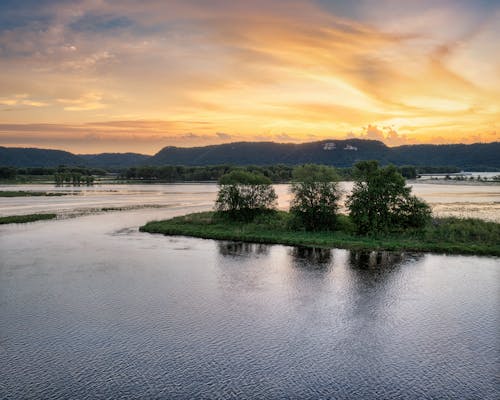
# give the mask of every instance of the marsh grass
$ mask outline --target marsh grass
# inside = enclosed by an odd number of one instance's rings
[[[204,238],[274,244],[345,248],[363,250],[423,251],[462,254],[492,255],[500,256],[500,224],[476,219],[442,218],[433,219],[425,228],[367,235],[356,235],[354,225],[348,216],[340,215],[337,222],[337,230],[326,232],[309,232],[292,228],[291,221],[292,215],[282,210],[256,217],[253,221],[246,223],[234,222],[219,213],[209,212],[191,214],[162,221],[151,221],[139,229],[143,232],[190,236]]]
[[[68,194],[69,193],[55,192],[45,192],[23,191],[0,191],[0,197],[19,197],[40,196],[63,196]]]
[[[29,214],[27,215],[17,215],[2,217],[0,217],[0,224],[25,223],[32,222],[40,220],[47,220],[56,218],[57,214]]]

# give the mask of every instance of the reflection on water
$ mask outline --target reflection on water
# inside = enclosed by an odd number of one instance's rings
[[[219,241],[218,244],[219,253],[224,256],[237,257],[268,254],[269,252],[270,245],[262,244],[257,244],[244,242],[224,241]]]
[[[388,251],[354,251],[348,251],[349,266],[357,270],[372,270],[378,274],[396,267],[403,262],[409,260],[416,260],[422,257],[422,254]],[[289,248],[290,264],[295,267],[313,269],[319,269],[328,267],[333,264],[333,250],[327,248],[296,246]],[[218,250],[220,255],[236,258],[256,256],[269,254],[272,245],[230,241],[217,241]]]
[[[496,258],[317,249],[216,241],[139,233],[137,228],[146,221],[183,214],[190,208],[140,210],[0,227],[0,399],[42,398],[51,399],[84,398],[240,398],[297,398],[374,399],[455,398],[498,399],[498,385],[500,261]]]
[[[400,252],[378,251],[352,251],[350,254],[350,264],[354,267],[360,269],[375,269],[379,271],[385,270],[395,266],[399,263],[401,263],[405,257],[405,253]]]
[[[318,269],[327,268],[331,264],[332,258],[332,250],[330,249],[311,247],[291,247],[290,254],[292,258],[292,265],[301,268],[311,268]]]

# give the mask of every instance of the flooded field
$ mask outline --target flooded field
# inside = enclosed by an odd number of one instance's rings
[[[35,213],[50,212],[73,215],[78,215],[110,208],[134,209],[134,208],[175,206],[203,206],[208,209],[212,207],[217,191],[217,184],[184,184],[112,185],[103,185],[72,187],[57,187],[50,185],[18,185],[14,186],[0,185],[0,190],[14,190],[66,192],[71,195],[47,198],[33,197],[0,198],[0,216]],[[415,194],[430,203],[436,216],[452,216],[480,218],[500,222],[500,185],[488,184],[469,184],[415,183],[412,186]],[[279,198],[279,208],[288,210],[290,198],[289,185],[275,185]],[[341,186],[345,193],[349,193],[352,188],[352,182],[342,182]]]

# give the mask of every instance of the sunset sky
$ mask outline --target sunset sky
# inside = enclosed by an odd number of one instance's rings
[[[141,1],[119,0],[60,1],[50,0],[4,0],[0,1],[0,146],[57,148],[82,153],[133,151],[152,154],[167,145],[192,146],[237,141],[259,141],[298,142],[355,137],[380,139],[390,146],[413,143],[491,142],[500,140],[500,0],[362,0],[358,1],[254,0],[149,0]]]

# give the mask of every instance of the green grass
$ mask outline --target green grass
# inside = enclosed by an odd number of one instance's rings
[[[276,212],[275,214],[258,217],[251,223],[236,222],[221,218],[212,212],[191,214],[162,221],[151,221],[139,229],[143,232],[190,236],[202,238],[241,241],[259,243],[343,248],[363,250],[419,251],[461,254],[491,255],[500,256],[500,224],[476,219],[442,218],[436,219],[424,229],[367,236],[355,235],[353,224],[347,216],[339,216],[338,230],[331,232],[317,232],[293,231],[288,228],[290,215],[285,212]]]
[[[45,192],[23,191],[0,191],[0,197],[18,197],[39,196],[62,196],[67,195],[67,193],[55,192]]]
[[[40,220],[45,220],[52,219],[56,218],[56,214],[29,214],[27,215],[17,215],[2,217],[0,217],[0,224],[25,223],[32,222]]]

